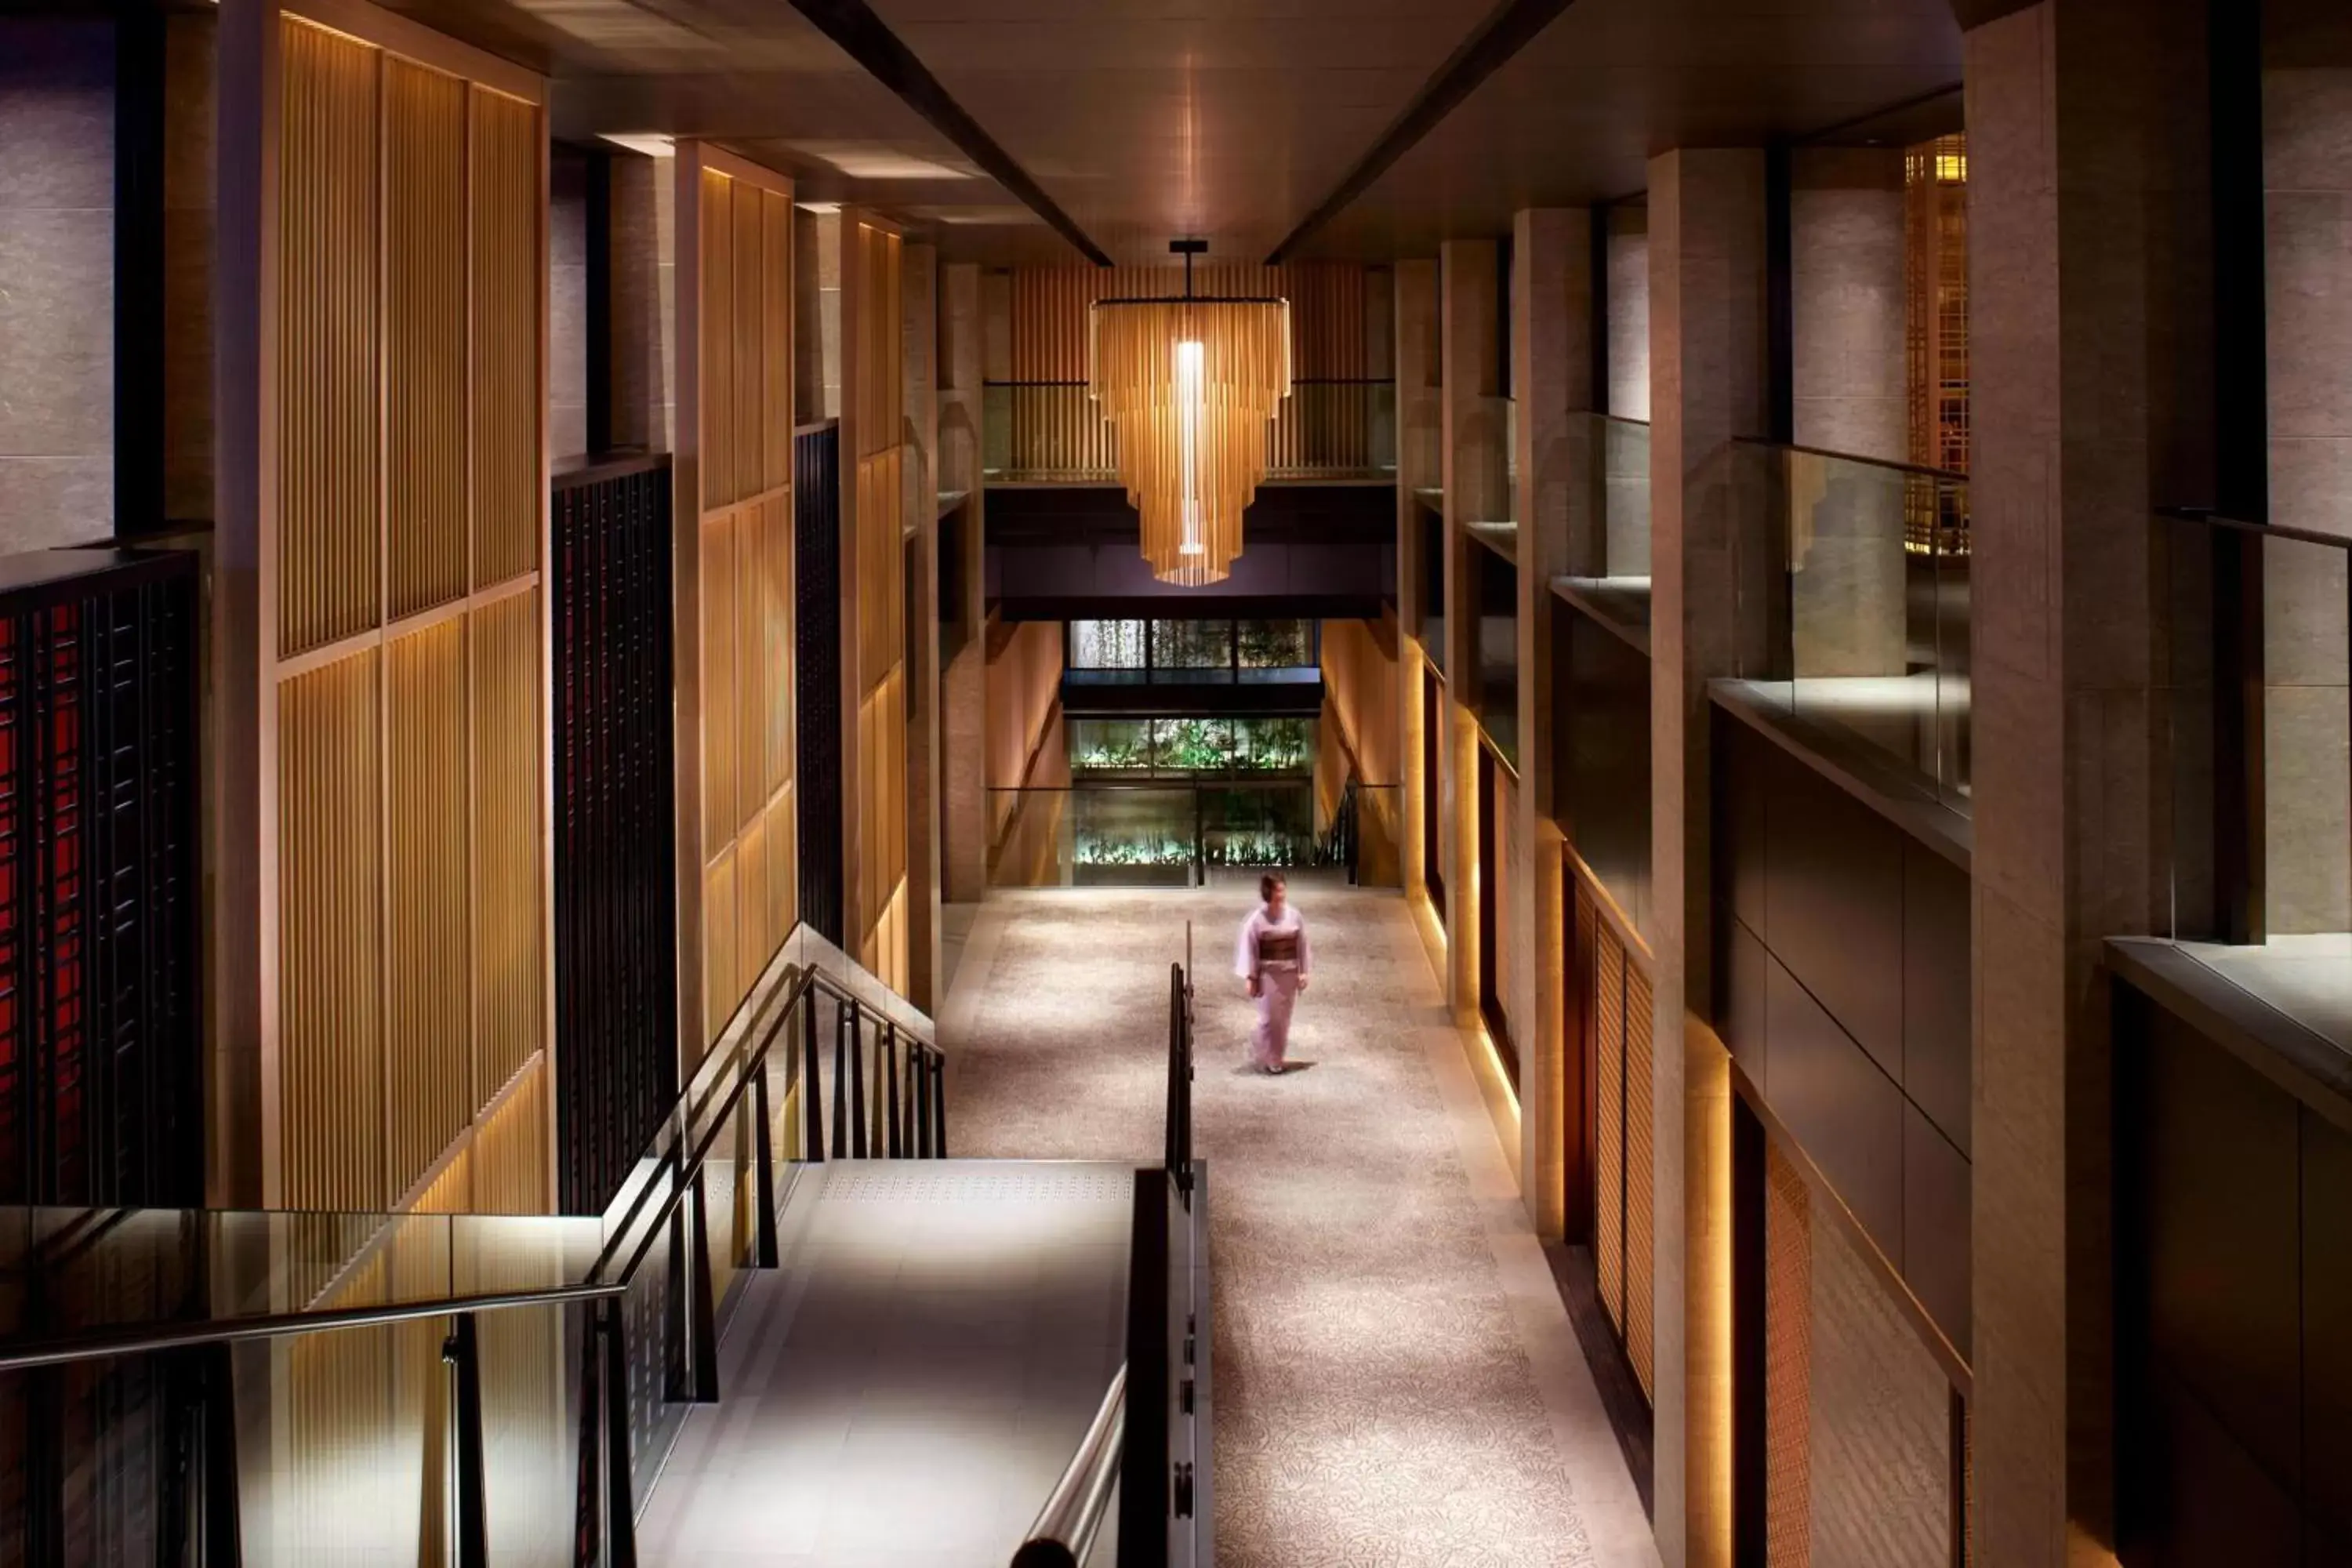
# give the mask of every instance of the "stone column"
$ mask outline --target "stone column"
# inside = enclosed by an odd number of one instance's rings
[[[2159,929],[2170,806],[2160,733],[2163,627],[2151,507],[2211,485],[2210,216],[2204,5],[2200,0],[2045,0],[1966,33],[1971,292],[1974,1098],[1972,1347],[1976,1517],[1980,1561],[2017,1568],[2113,1563],[2114,1447],[2109,999],[2098,968],[2102,939]]]
[[[1503,520],[1507,514],[1504,389],[1498,383],[1500,307],[1497,246],[1493,240],[1445,241],[1441,257],[1442,460],[1446,574],[1446,695],[1444,743],[1451,797],[1440,824],[1447,893],[1448,997],[1456,1023],[1469,1027],[1478,1020],[1481,934],[1476,924],[1479,738],[1475,709],[1479,669],[1478,544],[1467,524]]]
[[[1731,440],[1765,433],[1769,411],[1765,158],[1760,150],[1673,151],[1651,160],[1649,189],[1653,515],[1654,1127],[1655,1199],[1655,1515],[1661,1556],[1668,1568],[1728,1568],[1730,1558],[1729,1085],[1727,1052],[1708,1024],[1712,993],[1711,806],[1707,681],[1738,668],[1736,563],[1756,552],[1735,549],[1736,530],[1759,514],[1738,507],[1731,482]]]
[[[1605,390],[1605,413],[1619,418],[1647,420],[1650,416],[1649,216],[1646,205],[1619,204],[1606,209],[1607,238],[1608,365],[1610,384]]]
[[[940,706],[942,819],[942,898],[949,902],[976,902],[984,896],[987,878],[984,573],[983,414],[981,270],[976,264],[961,263],[943,267],[940,294],[940,487],[967,492],[955,538],[960,552],[955,584],[959,602],[939,606],[943,626],[951,626],[958,645],[941,677]]]
[[[675,183],[667,161],[614,150],[609,156],[611,192],[611,426],[613,444],[660,452],[673,449],[675,438],[674,339],[676,270]]]
[[[0,286],[0,345],[5,345],[7,393],[0,398],[0,552],[106,542],[115,530],[115,27],[103,20],[13,18],[0,23],[0,246],[6,279]],[[157,344],[139,344],[132,353],[159,353]]]
[[[940,988],[940,616],[938,574],[937,251],[929,244],[907,243],[901,252],[905,524],[913,530],[905,584],[908,637],[908,904],[909,922],[909,996],[918,1005],[934,1014],[944,1000]]]
[[[1540,1233],[1557,1236],[1564,1226],[1568,1106],[1582,1104],[1581,1088],[1568,1081],[1580,1065],[1566,1051],[1564,837],[1555,814],[1551,740],[1554,722],[1552,579],[1569,571],[1573,523],[1588,523],[1597,448],[1583,414],[1592,407],[1592,213],[1588,209],[1523,210],[1515,216],[1511,361],[1517,406],[1517,629],[1519,774],[1514,847],[1521,852],[1507,878],[1512,908],[1503,913],[1505,939],[1512,944],[1510,1014],[1528,1037],[1518,1042],[1522,1063],[1520,1178],[1523,1201]]]
[[[1431,260],[1401,261],[1394,269],[1397,479],[1397,601],[1399,618],[1398,729],[1402,791],[1401,820],[1402,879],[1407,899],[1427,903],[1428,889],[1424,850],[1427,813],[1434,808],[1435,781],[1423,778],[1425,725],[1438,721],[1438,715],[1424,714],[1424,657],[1443,657],[1443,650],[1424,650],[1422,639],[1424,595],[1420,551],[1420,490],[1437,489],[1444,476],[1437,443],[1443,426],[1439,395],[1438,264]]]
[[[1893,462],[1908,457],[1904,155],[1899,148],[1806,148],[1792,154],[1790,222],[1794,439],[1797,445]],[[1790,583],[1795,676],[1902,676],[1907,668],[1904,475],[1895,470],[1807,459],[1790,468],[1788,502],[1802,518],[1803,556]]]
[[[1908,450],[1904,153],[1898,148],[1802,148],[1791,154],[1790,232],[1795,443],[1890,462],[1906,460]]]
[[[2352,206],[2352,13],[2336,0],[2269,0],[2263,91],[2266,237],[2270,521],[2334,534],[2352,533],[2352,262],[2347,258],[2347,216]],[[2345,557],[2319,546],[2271,544],[2264,549],[2265,913],[2270,935],[2344,931],[2352,921],[2352,837],[2347,837],[2347,744]]]

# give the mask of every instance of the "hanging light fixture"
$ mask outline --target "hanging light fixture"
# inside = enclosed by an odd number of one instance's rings
[[[1192,258],[1207,249],[1204,240],[1179,240],[1170,247],[1185,258],[1185,294],[1180,299],[1109,299],[1095,301],[1089,315],[1089,391],[1115,434],[1119,471],[1141,521],[1141,552],[1160,581],[1198,586],[1224,579],[1242,549],[1242,517],[1267,468],[1268,426],[1291,387],[1289,305],[1283,298],[1196,297],[1192,286]]]

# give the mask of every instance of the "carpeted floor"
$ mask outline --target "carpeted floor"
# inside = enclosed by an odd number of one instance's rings
[[[943,1018],[956,1154],[1156,1162],[1160,1149],[1169,962],[1182,957],[1186,918],[1198,921],[1199,1054],[1195,1144],[1212,1169],[1217,1553],[1229,1567],[1655,1563],[1599,1406],[1557,1307],[1505,1264],[1535,1256],[1533,1239],[1497,1240],[1517,1205],[1479,1192],[1465,1155],[1502,1171],[1490,1127],[1465,1131],[1465,1070],[1405,905],[1391,894],[1301,889],[1316,964],[1293,1031],[1293,1073],[1276,1079],[1240,1071],[1252,1011],[1230,973],[1234,929],[1249,904],[1236,893],[1055,893],[1010,896],[984,906]]]

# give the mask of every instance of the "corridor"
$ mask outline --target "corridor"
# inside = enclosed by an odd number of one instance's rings
[[[1251,1009],[1230,974],[1232,932],[1250,903],[1246,890],[1038,892],[992,896],[973,919],[942,1020],[960,1155],[1153,1162],[1161,1147],[1168,962],[1182,957],[1186,920],[1194,921],[1200,1005],[1195,1143],[1212,1168],[1217,1561],[1230,1568],[1491,1563],[1642,1565],[1657,1563],[1640,1506],[1402,899],[1393,894],[1302,885],[1294,892],[1312,931],[1315,969],[1292,1036],[1293,1073],[1275,1081],[1240,1070]]]

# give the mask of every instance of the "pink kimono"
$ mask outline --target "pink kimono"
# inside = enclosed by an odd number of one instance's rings
[[[1290,1022],[1299,984],[1310,973],[1310,951],[1306,929],[1296,905],[1286,905],[1279,921],[1271,918],[1263,905],[1244,921],[1238,937],[1234,964],[1237,977],[1260,981],[1257,999],[1258,1021],[1251,1036],[1250,1060],[1254,1066],[1279,1071],[1284,1064]]]

